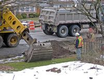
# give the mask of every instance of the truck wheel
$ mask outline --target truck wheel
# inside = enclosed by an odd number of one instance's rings
[[[75,32],[76,34],[78,32],[79,34],[80,28],[78,25],[71,25],[69,29],[69,35],[71,36],[75,36]]]
[[[20,40],[18,36],[16,34],[12,33],[13,34],[8,34],[4,39],[4,44],[5,42],[6,46],[10,47],[14,47],[18,46]]]
[[[43,30],[43,32],[47,35],[53,35],[53,32],[47,30]]]
[[[53,35],[53,33],[55,33],[50,30],[48,30],[48,25],[45,24],[45,26],[44,24],[45,30],[42,31],[47,35]]]
[[[62,25],[58,27],[57,31],[56,35],[57,33],[57,36],[63,38],[67,36],[68,34],[68,27],[66,25]]]
[[[3,40],[1,36],[0,37],[0,48],[1,48],[3,44]]]

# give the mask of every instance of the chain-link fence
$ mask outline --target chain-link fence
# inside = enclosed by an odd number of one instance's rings
[[[104,43],[103,38],[95,38],[97,39],[93,42],[91,42],[87,39],[84,39],[84,45],[82,49],[82,61],[89,62],[93,63],[102,64],[104,63]]]

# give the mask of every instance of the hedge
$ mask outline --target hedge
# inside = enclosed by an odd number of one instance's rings
[[[16,16],[18,19],[22,19],[23,17],[22,18],[21,14],[17,14]]]
[[[26,13],[22,13],[21,15],[23,19],[27,18],[27,14]]]
[[[29,16],[29,18],[32,18],[39,17],[39,14],[37,13],[30,13]]]

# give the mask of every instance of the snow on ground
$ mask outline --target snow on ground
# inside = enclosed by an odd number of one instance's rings
[[[74,61],[70,62],[67,62],[63,63],[55,64],[44,66],[31,68],[29,69],[25,69],[21,71],[13,72],[10,73],[6,72],[0,72],[0,80],[104,80],[104,66],[97,65],[95,64],[85,63],[78,61]]]

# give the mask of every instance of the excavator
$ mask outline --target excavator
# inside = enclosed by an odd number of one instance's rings
[[[20,39],[24,39],[25,41],[29,46],[28,50],[23,53],[25,57],[25,60],[23,61],[27,62],[31,62],[44,59],[51,59],[52,57],[52,48],[48,46],[50,44],[45,45],[44,43],[37,43],[37,39],[35,38],[34,40],[29,33],[29,31],[27,27],[23,25],[11,11],[7,8],[2,8],[4,9],[0,10],[0,46],[1,48],[4,42],[6,46],[11,47],[16,47],[19,43]]]

